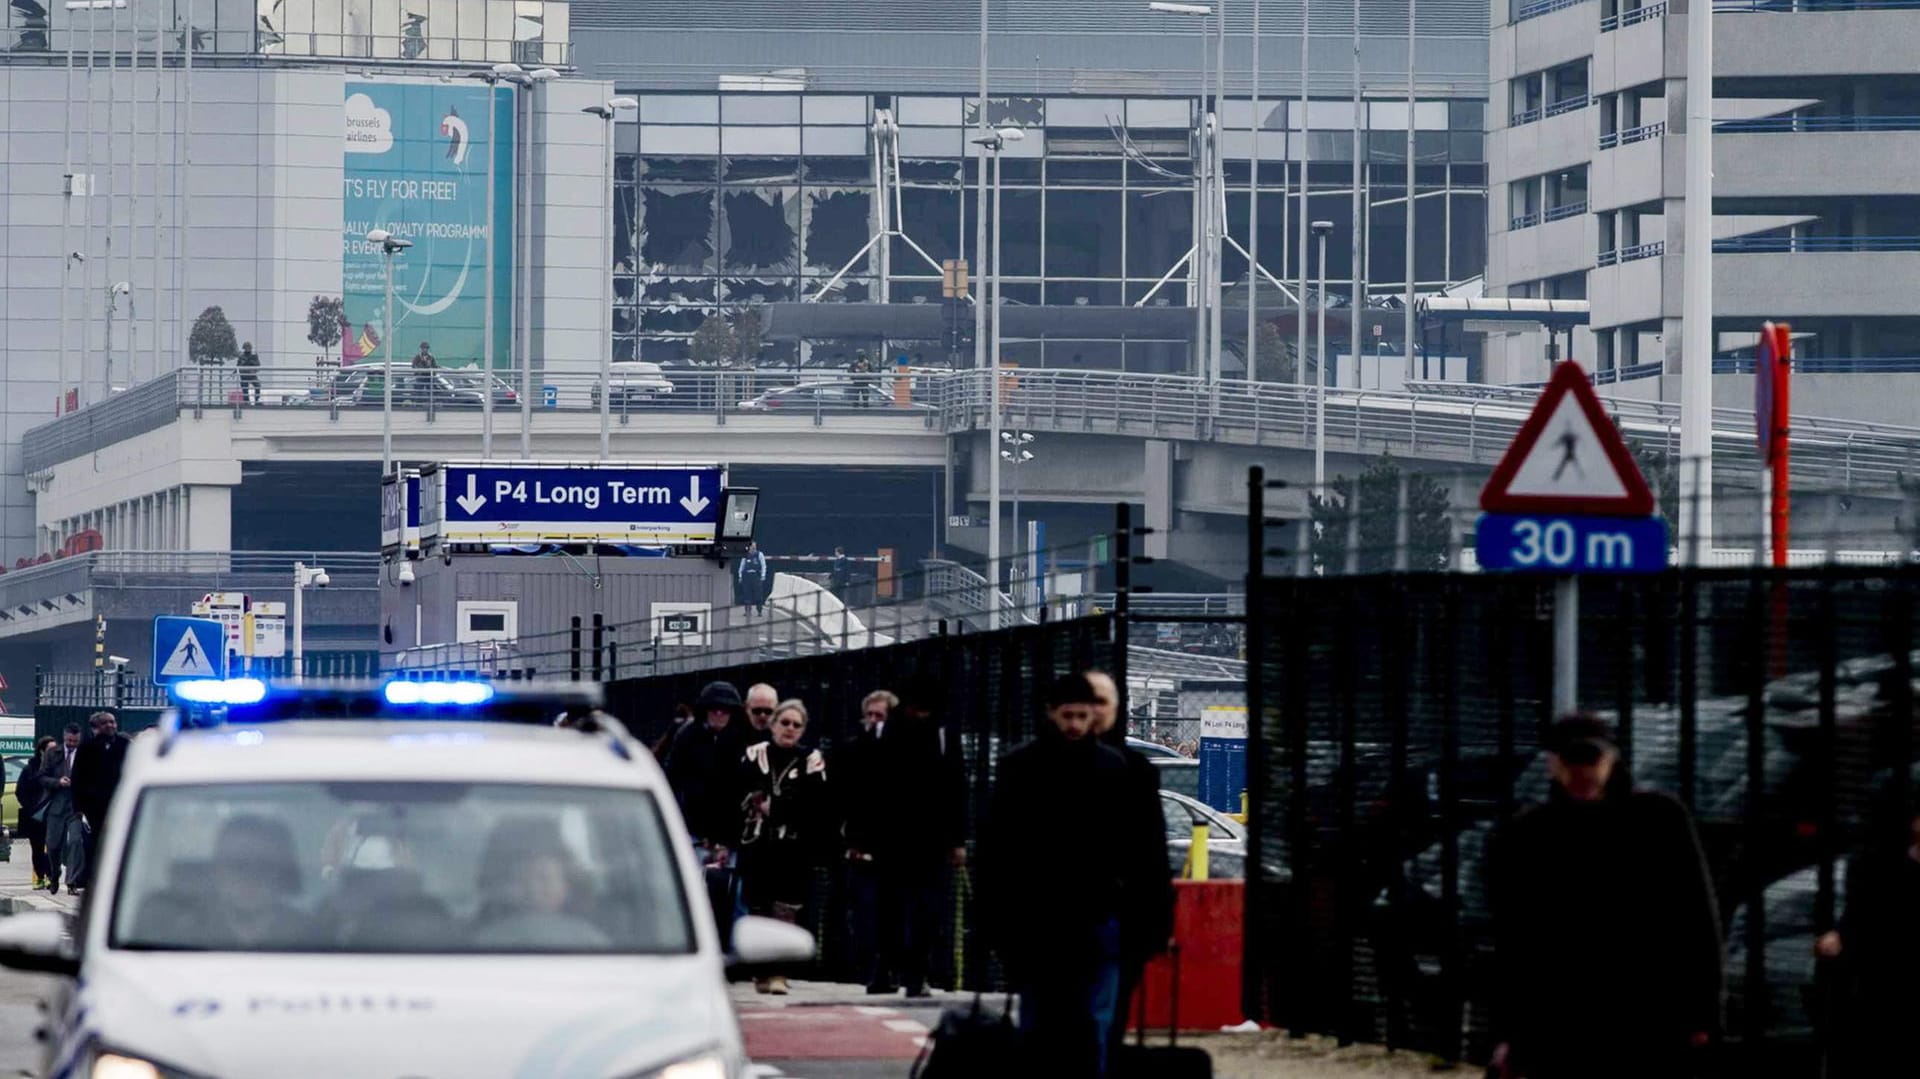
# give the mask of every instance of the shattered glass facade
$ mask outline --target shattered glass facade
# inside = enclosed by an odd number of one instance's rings
[[[617,134],[614,263],[614,356],[670,363],[686,361],[690,337],[708,316],[781,301],[941,303],[940,261],[960,257],[981,268],[974,246],[976,161],[967,153],[977,106],[971,98],[757,92],[725,94],[652,93],[622,88],[641,105],[622,115]],[[1192,132],[1198,107],[1191,98],[1008,97],[991,100],[990,123],[1023,127],[1026,138],[1008,143],[1002,160],[1005,294],[1009,305],[1188,305],[1186,270],[1163,282],[1192,245]],[[1303,118],[1297,102],[1262,102],[1260,198],[1262,265],[1281,280],[1297,278],[1300,156],[1309,151],[1310,214],[1338,223],[1329,241],[1329,284],[1343,293],[1350,275],[1351,103],[1313,102]],[[1416,280],[1424,291],[1480,275],[1485,265],[1484,103],[1421,101],[1415,108]],[[1398,295],[1404,286],[1405,101],[1370,103],[1362,192],[1368,203],[1365,278],[1376,296]],[[1023,366],[1188,370],[1187,340],[1119,340],[1007,340],[1005,359]],[[1245,242],[1249,208],[1250,102],[1227,101],[1224,111],[1229,233]],[[872,130],[877,110],[888,110],[899,127],[899,211],[885,275],[877,243],[880,191]],[[769,343],[762,360],[837,364],[874,341]],[[1229,298],[1244,287],[1248,260],[1229,246],[1222,275]],[[938,342],[889,342],[891,351],[934,357]]]

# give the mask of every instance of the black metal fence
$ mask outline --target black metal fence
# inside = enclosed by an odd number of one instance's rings
[[[1490,1047],[1491,933],[1483,880],[1488,837],[1515,811],[1546,796],[1549,783],[1538,743],[1552,716],[1552,581],[1533,577],[1440,574],[1256,579],[1250,601],[1249,688],[1258,719],[1252,726],[1247,985],[1248,1013],[1289,1029],[1425,1050],[1452,1059],[1482,1059]],[[1744,1075],[1816,1075],[1834,1015],[1813,944],[1843,902],[1846,858],[1870,840],[1914,782],[1917,571],[1828,567],[1801,571],[1679,571],[1648,577],[1586,578],[1581,585],[1579,704],[1613,722],[1637,782],[1673,794],[1694,809],[1714,873],[1728,938],[1728,1049]]]
[[[970,847],[985,806],[999,757],[1033,735],[1048,681],[1057,675],[1093,667],[1113,669],[1115,619],[1099,616],[972,634],[941,636],[892,646],[806,656],[608,683],[608,708],[650,742],[668,732],[676,704],[691,704],[707,682],[724,679],[743,691],[761,681],[776,687],[781,698],[801,698],[811,714],[808,737],[830,753],[860,732],[860,701],[870,690],[898,688],[909,679],[932,678],[943,690],[939,716],[963,761],[967,792],[966,821]],[[997,980],[972,911],[968,876],[956,871],[941,918],[942,932],[931,977],[936,985],[985,987]],[[828,864],[818,868],[808,918],[821,946],[820,973],[844,981],[865,978],[852,969],[844,875]],[[904,815],[922,811],[916,806],[899,806]]]

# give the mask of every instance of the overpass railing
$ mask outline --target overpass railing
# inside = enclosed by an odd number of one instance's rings
[[[608,389],[607,406],[616,423],[663,415],[708,415],[720,426],[737,417],[796,417],[800,427],[885,422],[955,432],[988,427],[993,383],[986,371],[859,374],[814,368],[621,373]],[[1100,371],[1005,369],[1000,375],[1002,420],[1035,429],[1304,448],[1314,443],[1316,386],[1230,380],[1210,384],[1194,376]],[[170,411],[276,409],[324,413],[330,417],[382,411],[386,396],[375,371],[337,373],[306,368],[256,368],[257,385],[231,367],[182,370],[27,433],[27,469],[40,469],[163,424]],[[1326,391],[1326,437],[1334,451],[1478,464],[1494,462],[1519,429],[1536,395],[1534,388],[1417,383],[1402,391],[1331,388]],[[1920,428],[1796,414],[1793,468],[1797,479],[1828,485],[1886,481],[1920,470]],[[523,415],[519,384],[509,371],[492,382],[498,437],[510,438],[528,414],[598,412],[603,387],[597,372],[542,374]],[[482,408],[479,371],[395,371],[393,409],[410,415],[470,417]],[[1679,405],[1615,396],[1607,407],[1630,437],[1652,448],[1678,452]],[[1714,438],[1728,470],[1752,471],[1751,420],[1745,409],[1716,409]]]
[[[255,588],[291,588],[295,561],[326,568],[333,590],[373,589],[377,583],[379,555],[365,552],[204,551],[97,550],[18,569],[0,575],[0,619],[43,604],[58,605],[92,587],[110,587],[125,590],[161,588],[198,588],[209,591]]]

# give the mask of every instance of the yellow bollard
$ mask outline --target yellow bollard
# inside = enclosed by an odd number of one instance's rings
[[[1210,827],[1205,824],[1195,824],[1193,828],[1192,841],[1188,863],[1190,871],[1188,879],[1199,881],[1209,880],[1209,864],[1208,841]]]

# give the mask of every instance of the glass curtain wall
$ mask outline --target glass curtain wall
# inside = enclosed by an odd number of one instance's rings
[[[976,103],[959,97],[805,95],[764,93],[699,95],[626,91],[642,104],[620,128],[616,178],[614,355],[670,363],[688,362],[693,336],[710,315],[735,316],[761,303],[796,300],[939,305],[941,260],[967,258],[978,288],[983,267],[975,249],[977,159],[969,155]],[[1022,128],[1026,138],[1006,143],[1001,165],[1005,298],[1009,306],[1190,306],[1188,270],[1168,276],[1193,244],[1193,130],[1198,106],[1190,99],[1008,97],[990,101],[990,123]],[[1350,289],[1351,104],[1315,101],[1302,118],[1297,102],[1262,102],[1261,262],[1271,276],[1297,281],[1301,155],[1309,150],[1310,215],[1336,223],[1328,244],[1328,290],[1344,297]],[[1480,274],[1486,259],[1483,101],[1428,101],[1415,106],[1416,284],[1427,292]],[[1405,102],[1370,102],[1362,193],[1368,206],[1362,275],[1377,301],[1397,300],[1405,288]],[[1003,359],[1022,366],[1188,371],[1188,341],[1007,337]],[[889,112],[898,124],[900,211],[886,296],[879,278],[877,184],[872,127],[877,109]],[[1225,103],[1228,232],[1244,245],[1248,229],[1250,108],[1245,100]],[[814,341],[803,350],[769,345],[761,361],[843,364],[870,342]],[[1244,294],[1248,260],[1228,246],[1223,274],[1229,304]],[[1262,305],[1284,306],[1268,285]],[[896,350],[919,354],[920,342]]]

